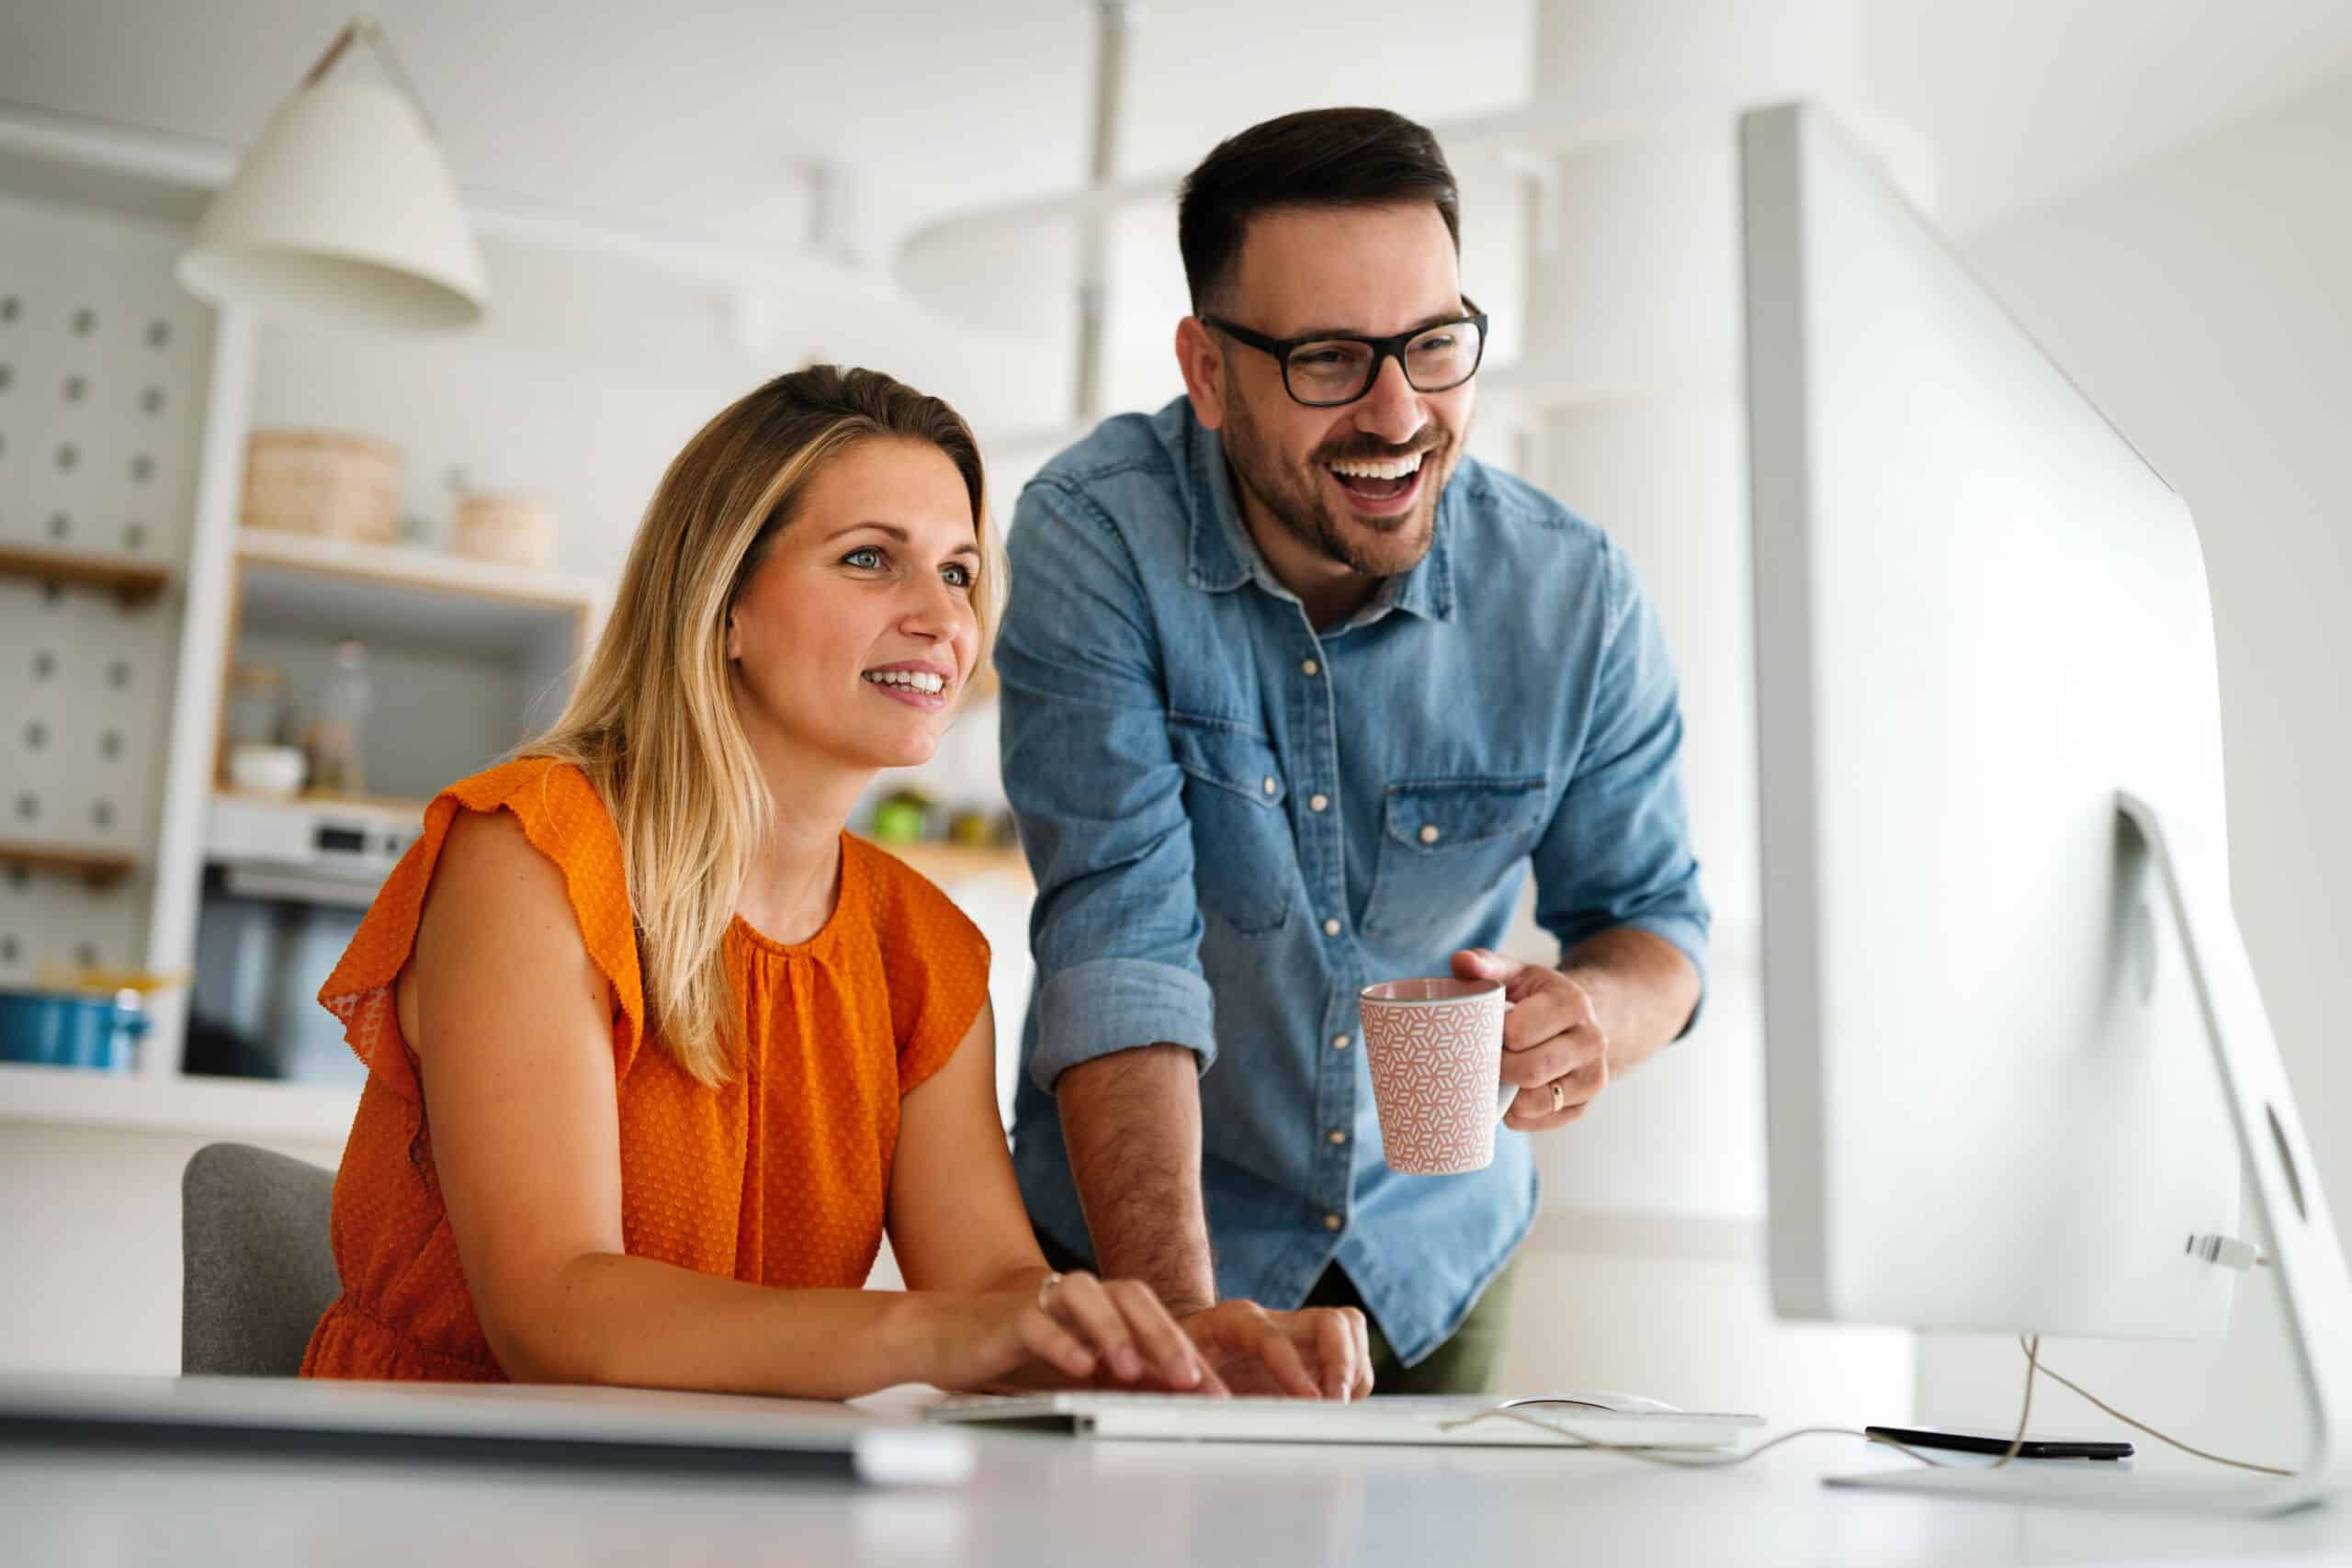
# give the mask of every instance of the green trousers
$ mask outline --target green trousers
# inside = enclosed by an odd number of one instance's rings
[[[1375,1394],[1493,1393],[1506,1340],[1519,1260],[1515,1254],[1491,1280],[1454,1334],[1411,1368],[1401,1365],[1375,1317],[1364,1305],[1352,1282],[1336,1263],[1326,1269],[1302,1305],[1311,1307],[1353,1306],[1366,1312]]]
[[[1302,1304],[1306,1307],[1354,1307],[1366,1313],[1375,1394],[1492,1393],[1508,1331],[1519,1258],[1515,1254],[1490,1281],[1455,1333],[1411,1368],[1401,1365],[1373,1312],[1366,1308],[1352,1281],[1336,1263],[1327,1268]],[[1039,1233],[1037,1239],[1050,1267],[1057,1270],[1093,1269],[1094,1265]]]

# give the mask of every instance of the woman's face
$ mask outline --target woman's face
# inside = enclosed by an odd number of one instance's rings
[[[920,764],[932,757],[978,651],[976,587],[982,561],[968,493],[954,461],[929,443],[878,437],[860,442],[830,462],[808,485],[799,513],[773,537],[766,558],[748,580],[730,617],[728,640],[739,711],[760,749],[861,770]]]

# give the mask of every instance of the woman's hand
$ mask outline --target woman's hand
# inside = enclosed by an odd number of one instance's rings
[[[1178,1320],[1178,1325],[1199,1350],[1212,1371],[1231,1393],[1351,1400],[1368,1396],[1373,1391],[1367,1322],[1361,1311],[1351,1307],[1307,1309],[1275,1313],[1246,1300],[1229,1299]]]
[[[1088,1272],[1045,1277],[1034,1290],[924,1297],[930,1312],[932,1382],[947,1389],[1025,1389],[1073,1385],[1225,1395],[1226,1386],[1148,1287],[1134,1280],[1101,1280]]]

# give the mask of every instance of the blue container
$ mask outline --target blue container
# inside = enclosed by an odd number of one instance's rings
[[[116,1071],[130,1069],[134,1042],[149,1024],[136,1002],[134,992],[119,997],[0,989],[0,1060]]]

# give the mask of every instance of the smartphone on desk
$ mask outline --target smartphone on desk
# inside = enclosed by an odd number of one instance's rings
[[[1995,1456],[2007,1452],[2015,1434],[1943,1431],[1874,1425],[1864,1427],[1866,1435],[1914,1448],[1940,1449]],[[2018,1459],[2077,1459],[2117,1461],[2132,1457],[2134,1445],[2127,1441],[2041,1438],[2027,1438],[2017,1449]]]

